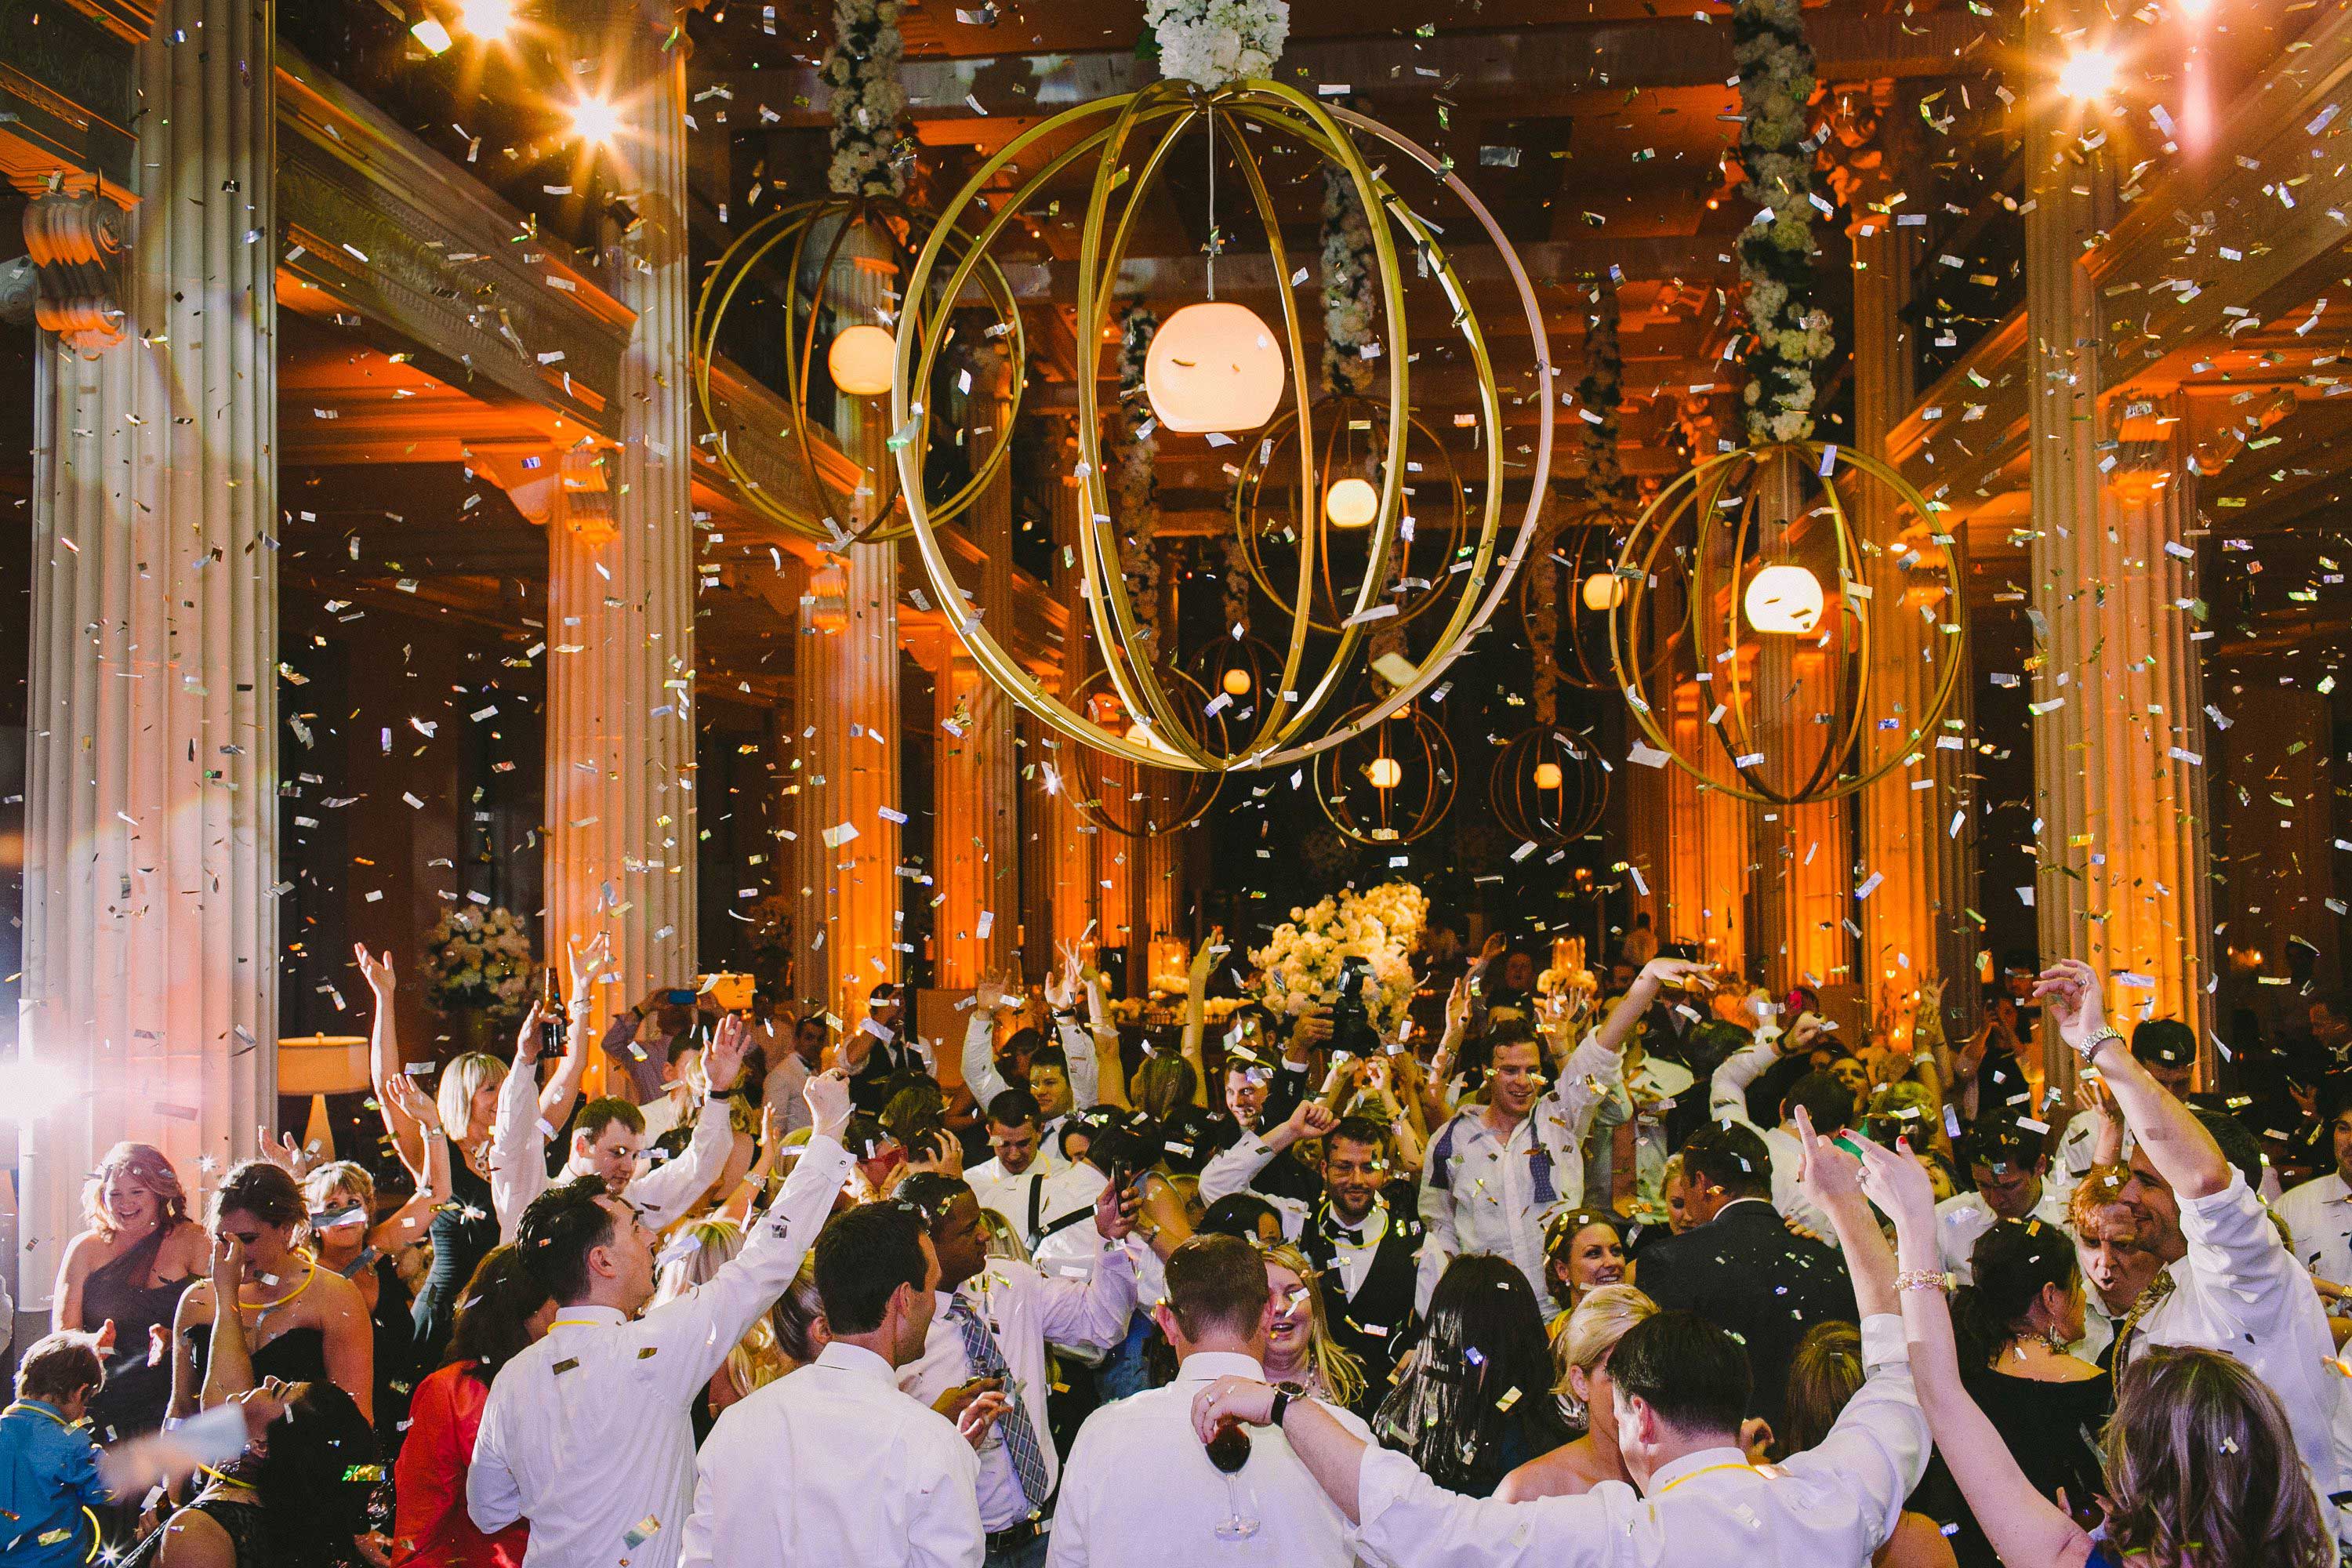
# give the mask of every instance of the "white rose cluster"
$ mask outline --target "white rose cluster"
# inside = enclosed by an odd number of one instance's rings
[[[1143,654],[1148,658],[1159,633],[1160,569],[1155,542],[1160,515],[1157,485],[1156,422],[1144,391],[1145,369],[1150,343],[1160,325],[1157,315],[1140,303],[1129,302],[1120,313],[1120,395],[1108,472],[1119,538],[1118,552]]]
[[[520,919],[502,906],[479,912],[463,909],[441,919],[427,934],[425,944],[426,999],[437,1010],[473,1006],[501,1013],[521,1012],[528,1005],[535,984],[537,964],[533,942]]]
[[[1365,393],[1374,381],[1374,362],[1365,358],[1360,351],[1374,342],[1378,297],[1373,279],[1376,253],[1371,232],[1355,184],[1344,170],[1328,163],[1324,169],[1320,266],[1325,331],[1321,365],[1327,389],[1334,393]]]
[[[1161,74],[1213,90],[1238,81],[1268,76],[1282,51],[1289,27],[1289,5],[1283,0],[1147,0],[1144,20],[1158,42]]]
[[[1748,179],[1742,193],[1770,215],[1742,232],[1739,241],[1744,313],[1751,333],[1743,393],[1750,440],[1784,441],[1808,439],[1813,432],[1812,406],[1817,390],[1816,369],[1832,351],[1829,317],[1811,303],[1813,144],[1809,140],[1810,106],[1818,87],[1813,57],[1805,40],[1799,0],[1736,0],[1732,25],[1743,115],[1738,156]]]
[[[893,158],[907,100],[898,79],[904,48],[898,24],[900,0],[835,0],[835,40],[826,54],[820,75],[831,88],[832,132],[828,186],[837,195],[898,196],[904,193],[904,170]]]
[[[1303,909],[1292,909],[1290,921],[1276,928],[1265,947],[1252,951],[1251,959],[1265,973],[1264,1003],[1278,1015],[1295,1016],[1333,999],[1345,959],[1357,956],[1368,961],[1376,993],[1369,1000],[1371,1023],[1386,1036],[1402,1023],[1418,982],[1410,959],[1426,921],[1427,899],[1414,884],[1394,881],[1365,891],[1349,889]]]

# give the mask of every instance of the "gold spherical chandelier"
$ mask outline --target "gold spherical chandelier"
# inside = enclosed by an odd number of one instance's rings
[[[1324,393],[1311,405],[1321,447],[1312,467],[1323,484],[1318,504],[1304,504],[1299,494],[1298,418],[1286,412],[1269,425],[1251,446],[1234,489],[1234,527],[1252,584],[1287,616],[1295,612],[1295,584],[1302,564],[1312,578],[1307,624],[1317,633],[1336,634],[1353,609],[1367,531],[1379,517],[1381,445],[1375,437],[1391,424],[1381,399],[1342,391]],[[1455,578],[1445,570],[1461,544],[1471,510],[1468,491],[1454,455],[1430,422],[1407,414],[1403,489],[1407,499],[1381,600],[1396,605],[1392,625],[1411,624],[1450,599]]]
[[[918,254],[936,237],[944,254],[969,258],[971,242],[898,197],[868,193],[800,202],[770,214],[731,243],[703,281],[692,325],[695,390],[707,427],[721,435],[705,447],[754,510],[796,534],[832,544],[902,538],[908,532],[898,464],[886,461],[868,470],[819,435],[821,421],[812,418],[812,397],[825,393],[870,404],[872,419],[884,419],[902,339],[936,327],[941,337],[974,329],[951,319],[975,306],[995,318],[984,330],[1018,363],[1026,353],[1020,312],[1002,268],[983,257],[970,269],[969,291],[947,310],[940,292],[903,287]],[[787,448],[799,476],[825,511],[814,520],[786,503],[746,468],[726,437],[729,409],[712,397],[712,367],[723,353],[722,334],[748,286],[751,296],[773,298],[782,308],[784,325],[776,382],[787,405]],[[929,503],[935,522],[959,515],[978,497],[1011,451],[1014,418],[1000,418],[988,447],[971,452],[969,476],[961,485]],[[1012,394],[1016,416],[1023,384],[1015,375]],[[884,303],[865,303],[848,296],[871,292]]]
[[[1629,590],[1611,616],[1611,662],[1643,735],[1678,766],[1727,795],[1760,804],[1793,806],[1852,795],[1918,755],[1950,700],[1963,666],[1964,609],[1953,538],[1935,530],[1930,504],[1891,467],[1862,452],[1810,441],[1753,444],[1705,460],[1667,485],[1626,535],[1615,570]],[[1935,687],[1919,712],[1896,711],[1873,681],[1873,647],[1892,632],[1888,616],[1917,616],[1927,626]],[[1877,490],[1874,506],[1859,506],[1864,486]],[[1711,730],[1714,745],[1690,738]]]
[[[1433,687],[1499,603],[1533,534],[1548,487],[1554,434],[1543,311],[1502,227],[1444,160],[1381,123],[1265,79],[1210,89],[1172,80],[1073,107],[1012,137],[947,202],[905,281],[909,300],[961,299],[1015,216],[1044,203],[1045,188],[1066,170],[1090,174],[1077,239],[1075,339],[1083,356],[1102,352],[1117,279],[1137,231],[1160,202],[1171,158],[1209,156],[1212,183],[1226,182],[1225,211],[1212,206],[1208,299],[1165,313],[1145,380],[1150,407],[1163,428],[1212,431],[1232,442],[1257,439],[1269,367],[1278,363],[1297,456],[1296,503],[1361,538],[1364,572],[1341,596],[1334,634],[1316,637],[1312,605],[1320,578],[1314,550],[1303,548],[1280,601],[1288,606],[1276,667],[1252,677],[1263,692],[1252,721],[1223,735],[1188,721],[1183,709],[1200,699],[1137,638],[1136,601],[1118,561],[1119,524],[1108,487],[1097,363],[1083,358],[1076,379],[1080,558],[1091,650],[1129,722],[1141,721],[1157,744],[1143,745],[1051,691],[1011,656],[989,606],[957,580],[921,479],[939,422],[926,404],[951,323],[937,310],[900,335],[889,419],[913,540],[939,603],[965,609],[949,621],[985,676],[1058,733],[1129,763],[1203,773],[1292,765],[1374,729]],[[1412,399],[1406,284],[1423,278],[1444,294],[1460,361],[1476,375],[1475,412],[1467,416],[1479,457],[1477,526],[1463,521],[1449,614],[1425,638],[1385,698],[1333,719],[1364,669],[1401,545]],[[1380,305],[1381,419],[1362,469],[1328,475],[1295,291],[1275,192],[1288,176],[1279,158],[1336,167],[1370,215]],[[1532,429],[1506,433],[1490,342],[1453,262],[1448,236],[1467,229],[1492,241],[1525,314],[1533,364]],[[1279,310],[1266,317],[1215,296],[1216,254],[1235,244],[1217,224],[1237,207],[1262,231]],[[1432,220],[1398,186],[1409,175],[1469,214]],[[1505,518],[1504,454],[1530,486],[1514,531]],[[1328,494],[1350,477],[1375,492],[1369,520],[1360,489]]]
[[[1444,725],[1426,705],[1415,703],[1320,752],[1315,759],[1313,783],[1318,801],[1335,829],[1359,844],[1382,846],[1406,845],[1425,836],[1440,824],[1456,795],[1456,755]],[[1369,704],[1350,718],[1372,711]]]
[[[1514,737],[1496,755],[1489,785],[1489,801],[1498,824],[1510,837],[1542,848],[1559,848],[1597,828],[1607,808],[1611,779],[1591,742],[1570,735],[1551,725],[1538,725]]]
[[[1609,627],[1612,614],[1625,599],[1630,585],[1615,573],[1622,542],[1629,524],[1624,519],[1589,514],[1585,519],[1549,524],[1519,575],[1516,591],[1522,626],[1532,648],[1539,640],[1553,647],[1557,676],[1572,687],[1590,691],[1614,691],[1619,685],[1610,663]]]

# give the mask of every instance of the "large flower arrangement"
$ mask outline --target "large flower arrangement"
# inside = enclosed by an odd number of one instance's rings
[[[1146,0],[1145,26],[1156,38],[1162,76],[1213,89],[1239,80],[1267,77],[1280,55],[1289,30],[1289,5],[1283,0]]]
[[[425,1000],[431,1007],[445,1014],[467,1008],[482,1008],[498,1015],[520,1014],[527,1008],[535,989],[537,967],[533,942],[519,918],[502,906],[479,912],[463,909],[444,917],[425,936],[424,956]]]
[[[904,194],[904,169],[893,159],[907,100],[897,78],[904,49],[898,25],[900,0],[835,0],[835,40],[824,58],[821,76],[831,89],[832,131],[828,186],[835,195],[896,197]]]
[[[1149,658],[1158,637],[1160,571],[1155,542],[1160,510],[1158,499],[1156,424],[1143,389],[1146,360],[1160,321],[1155,314],[1142,304],[1130,302],[1120,313],[1119,397],[1109,477],[1118,509],[1120,566],[1127,579],[1141,652]]]
[[[1350,889],[1291,912],[1291,920],[1274,930],[1267,944],[1249,955],[1264,974],[1264,1001],[1276,1014],[1295,1015],[1335,998],[1344,959],[1360,956],[1369,962],[1375,993],[1368,1001],[1371,1023],[1385,1035],[1402,1024],[1418,980],[1410,960],[1426,921],[1427,900],[1419,889],[1411,883],[1392,882],[1360,892]]]
[[[1746,354],[1745,421],[1751,442],[1805,440],[1812,435],[1817,369],[1832,352],[1831,320],[1812,300],[1813,144],[1808,141],[1809,105],[1817,89],[1813,55],[1805,40],[1799,0],[1736,0],[1731,19],[1743,114],[1738,155],[1748,179],[1742,193],[1763,206],[1738,240],[1744,310],[1752,337]]]

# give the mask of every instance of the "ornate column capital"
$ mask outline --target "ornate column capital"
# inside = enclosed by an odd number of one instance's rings
[[[11,279],[0,280],[0,317],[20,323],[28,319],[42,331],[56,334],[79,354],[93,358],[126,336],[123,294],[129,238],[129,216],[117,202],[95,192],[51,192],[34,196],[22,219],[28,254]]]

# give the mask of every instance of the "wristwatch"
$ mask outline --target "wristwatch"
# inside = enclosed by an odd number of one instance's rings
[[[1267,1425],[1278,1429],[1282,1427],[1286,1411],[1294,1396],[1293,1389],[1287,1385],[1277,1385],[1269,1410]]]
[[[2108,1040],[2123,1041],[2123,1035],[2110,1025],[2103,1025],[2087,1041],[2073,1047],[2080,1061],[2086,1066],[2095,1065],[2097,1051]]]

